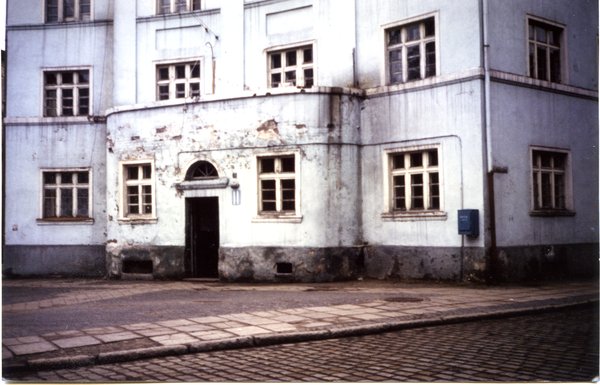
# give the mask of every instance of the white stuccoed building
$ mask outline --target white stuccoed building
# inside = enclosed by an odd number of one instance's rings
[[[598,3],[581,0],[460,0],[401,0],[9,0],[7,23],[7,77],[5,237],[3,272],[10,276],[53,275],[126,277],[132,274],[152,274],[153,278],[216,277],[229,281],[326,281],[367,277],[390,277],[507,282],[598,275]]]

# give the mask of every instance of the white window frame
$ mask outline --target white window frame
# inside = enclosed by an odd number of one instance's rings
[[[526,46],[526,63],[527,67],[526,72],[528,77],[543,81],[560,84],[568,84],[568,66],[567,27],[566,25],[530,15],[526,15],[526,34],[525,38]],[[560,66],[559,74],[560,78],[556,81],[551,81],[551,66],[549,52],[551,47],[559,50]],[[541,46],[547,49],[546,71],[547,75],[545,79],[540,79],[537,72],[538,71],[537,46]],[[534,24],[546,29],[546,43],[538,42],[530,37],[530,26]],[[558,38],[559,46],[548,43],[548,31],[552,29],[560,30]],[[530,44],[534,44],[535,48],[533,53],[535,63],[533,63],[534,73],[532,73],[532,68],[530,48]],[[535,35],[535,27],[534,32]]]
[[[204,95],[203,78],[204,65],[202,56],[185,60],[169,60],[157,61],[154,63],[155,83],[155,101],[178,100],[192,99],[191,92],[191,84],[198,83],[199,86],[198,95],[193,98],[200,98]],[[169,85],[168,99],[160,99],[160,86]],[[185,78],[176,78],[176,67],[185,65]],[[160,80],[160,69],[167,67],[169,80]],[[176,89],[178,84],[184,86],[184,97],[178,98]],[[193,66],[198,66],[199,75],[198,78],[191,78]]]
[[[256,208],[257,215],[252,220],[252,222],[277,222],[300,223],[302,220],[300,194],[301,190],[300,179],[300,164],[301,154],[299,150],[289,150],[275,151],[255,153],[253,161],[256,172],[256,193],[257,191]],[[262,210],[262,187],[261,180],[276,180],[276,185],[275,189],[276,195],[276,211],[266,211]],[[282,209],[282,189],[281,180],[294,179],[294,193],[295,211],[286,211]],[[270,158],[275,159],[275,172],[269,173],[261,173],[261,159]],[[294,172],[282,172],[281,163],[281,158],[291,157],[294,156]]]
[[[65,22],[88,21],[92,21],[93,19],[94,0],[76,0],[72,0],[74,4],[74,15],[71,17],[65,17],[64,13],[65,5],[65,0],[54,0],[57,4],[56,3],[57,13],[57,20],[51,21],[48,20],[49,16],[49,11],[48,13],[49,6],[48,2],[52,0],[44,0],[44,23],[60,23]],[[84,6],[86,1],[90,9],[89,14],[83,13],[81,11],[82,6]]]
[[[435,11],[430,13],[386,24],[380,27],[380,40],[382,43],[382,50],[384,54],[384,59],[382,60],[381,77],[382,84],[390,85],[395,84],[402,84],[422,80],[440,75],[440,43],[439,12]],[[408,80],[408,72],[407,47],[416,45],[417,43],[420,48],[420,78]],[[402,48],[402,82],[392,82],[390,71],[390,56],[389,51]],[[434,41],[435,47],[435,75],[426,76],[426,44]],[[410,42],[406,42],[406,28],[415,24],[419,24],[420,34],[421,38]],[[388,47],[389,32],[401,28],[402,42],[393,46],[393,48]],[[434,21],[434,35],[431,37],[424,37],[424,22],[431,17]]]
[[[93,116],[93,68],[90,66],[78,66],[76,67],[47,67],[41,68],[40,77],[42,93],[40,103],[40,116],[47,118],[65,118],[69,119]],[[89,79],[87,84],[83,83],[75,82],[71,84],[58,84],[58,79],[62,79],[63,74],[68,73],[76,73],[87,70]],[[62,106],[63,100],[62,95],[64,89],[73,89],[73,115],[63,115]],[[56,90],[56,116],[46,115],[47,90]],[[79,95],[80,89],[88,88],[88,109],[87,114],[81,116],[80,111]],[[46,85],[46,75],[52,73],[57,74],[57,85]],[[74,78],[79,78],[79,74]]]
[[[155,15],[164,15],[174,13],[199,11],[204,9],[204,4],[206,0],[154,0],[155,8]],[[162,2],[169,3],[169,12],[163,11]],[[200,2],[198,9],[193,9],[194,3],[199,1]],[[185,5],[185,10],[181,10],[177,7]]]
[[[39,198],[39,212],[37,222],[38,225],[69,225],[90,224],[94,224],[93,213],[93,173],[91,168],[41,168],[39,171],[39,181],[40,185]],[[59,173],[56,178],[61,179],[60,173],[77,173],[86,172],[88,175],[88,183],[79,183],[75,174],[72,182],[67,184],[59,183],[59,179],[55,184],[46,184],[44,180],[44,173],[50,173],[48,172]],[[47,186],[56,190],[56,203],[55,207],[57,216],[51,217],[45,217],[45,191]],[[88,216],[82,217],[76,216],[78,196],[77,192],[79,188],[84,188],[88,190]],[[61,211],[61,203],[62,190],[67,188],[72,189],[72,204],[73,216],[59,216]]]
[[[529,151],[530,183],[531,216],[570,216],[575,215],[573,204],[572,164],[571,150],[566,149],[545,147],[539,146],[531,146]],[[543,152],[555,154],[559,154],[564,157],[564,169],[558,169],[554,167],[541,167],[539,156],[538,152]],[[551,178],[550,182],[551,186],[551,208],[542,208],[542,198],[543,192],[541,191],[542,179],[541,173],[550,174]],[[564,182],[564,208],[559,208],[555,207],[555,184],[556,182],[555,175],[563,175]],[[536,184],[538,188],[536,196]]]
[[[265,51],[267,71],[267,88],[283,88],[287,87],[302,88],[317,87],[317,69],[316,44],[314,40],[305,42],[283,45],[269,48]],[[296,65],[287,65],[286,53],[296,51]],[[272,56],[277,54],[281,55],[281,67],[277,68],[272,68]],[[295,71],[296,79],[295,77],[296,84],[294,85],[290,82],[286,82],[286,72]],[[308,87],[306,85],[305,71],[310,69],[313,73],[312,84]],[[312,50],[312,61],[304,63],[304,50],[309,48]],[[278,87],[273,87],[272,78],[273,74],[281,74],[281,80]]]
[[[441,144],[437,143],[433,144],[384,149],[383,153],[383,168],[384,174],[383,178],[384,188],[384,209],[382,215],[382,219],[388,221],[419,220],[447,220],[447,214],[445,210],[444,187],[443,158],[443,153]],[[411,175],[415,174],[423,174],[423,209],[411,209],[412,198],[411,191]],[[405,175],[405,198],[406,210],[395,209],[394,180],[394,176],[400,176]],[[428,207],[431,196],[430,191],[430,173],[438,173],[439,204],[439,208],[432,209]],[[410,154],[415,154],[417,153],[425,154],[422,157],[422,166],[416,167],[410,167]],[[393,162],[393,158],[398,155],[404,155],[405,164],[403,169],[394,169]],[[428,151],[437,150],[437,165],[431,167],[428,163]]]
[[[157,199],[156,182],[156,172],[154,159],[140,159],[136,160],[119,161],[119,173],[118,177],[119,189],[119,222],[122,223],[148,224],[157,222],[156,203]],[[128,198],[128,186],[138,186],[138,188],[144,186],[150,186],[152,199],[151,206],[151,214],[137,213],[129,213]],[[127,180],[127,168],[139,166],[138,176],[138,180]],[[149,166],[151,171],[151,178],[143,178],[143,172],[142,167]],[[143,205],[143,193],[139,192],[139,203],[140,209]]]

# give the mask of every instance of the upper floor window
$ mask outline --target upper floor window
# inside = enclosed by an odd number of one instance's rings
[[[533,78],[557,83],[561,83],[561,40],[563,33],[563,28],[545,23],[532,19],[528,19],[528,42],[529,47],[528,58],[528,68],[529,76]]]
[[[157,13],[160,14],[176,13],[181,12],[201,10],[201,0],[157,0]]]
[[[164,100],[191,97],[200,97],[200,61],[188,63],[182,63],[166,65],[157,65],[157,100]]]
[[[43,115],[46,117],[69,116],[86,116],[90,114],[90,81],[89,70],[73,70],[69,71],[44,71],[44,111]]]
[[[46,22],[61,22],[80,21],[91,20],[91,0],[46,0]]]
[[[389,83],[400,83],[437,76],[436,38],[435,17],[430,17],[423,20],[389,28],[385,30],[386,45],[387,77]]]
[[[268,87],[272,88],[283,87],[296,87],[311,88],[315,83],[315,76],[314,72],[315,64],[313,60],[313,45],[299,47],[278,51],[269,52],[268,57]]]

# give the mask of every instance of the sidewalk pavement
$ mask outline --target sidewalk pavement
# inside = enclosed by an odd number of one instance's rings
[[[205,317],[180,319],[57,332],[35,336],[2,339],[3,371],[53,369],[128,361],[146,358],[211,351],[355,336],[410,328],[529,314],[557,309],[598,304],[598,281],[571,281],[550,283],[539,286],[496,286],[498,287],[431,284],[405,285],[399,290],[377,289],[385,298],[366,303],[347,304],[231,314]],[[3,305],[3,313],[26,311],[131,295],[160,289],[159,285],[146,288],[100,290],[85,296],[78,294],[57,299]],[[18,280],[2,284],[32,286],[32,281]],[[202,283],[179,282],[168,284],[179,286],[194,285],[197,289]],[[283,290],[294,290],[294,285],[282,285]],[[37,280],[35,285],[42,287],[46,281]],[[279,290],[277,285],[272,285],[269,290]],[[312,290],[303,285],[301,290]]]

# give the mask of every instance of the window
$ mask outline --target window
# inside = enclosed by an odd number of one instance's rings
[[[44,72],[44,111],[43,113],[45,117],[69,116],[86,116],[90,114],[90,83],[89,70],[76,70],[74,71],[48,71]]]
[[[268,87],[272,88],[283,87],[298,87],[309,88],[315,85],[315,78],[313,58],[313,47],[310,45],[297,48],[293,48],[285,50],[272,52],[268,53]]]
[[[531,155],[532,169],[532,204],[533,212],[548,213],[553,213],[566,212],[572,208],[570,180],[570,154],[565,151],[551,151],[540,149],[532,149]]]
[[[258,158],[259,208],[259,214],[265,214],[273,213],[278,214],[296,214],[296,175],[295,154],[289,155],[275,157],[267,156]]]
[[[157,13],[160,14],[176,13],[181,12],[201,10],[201,0],[157,0]]]
[[[560,41],[563,29],[559,27],[541,22],[533,19],[529,19],[528,32],[529,52],[528,56],[529,68],[529,76],[533,78],[557,83],[561,83],[561,58]]]
[[[162,100],[186,98],[196,98],[200,97],[200,61],[167,65],[157,65],[157,100]]]
[[[122,161],[119,170],[119,184],[120,188],[119,209],[119,221],[127,223],[133,222],[144,223],[156,223],[156,201],[154,160],[132,160],[130,161]]]
[[[217,178],[219,177],[218,173],[215,167],[210,163],[206,161],[198,161],[189,168],[186,174],[186,180],[197,180]]]
[[[153,174],[151,166],[148,164],[143,164],[141,165],[132,165],[126,166],[125,174],[126,180],[126,206],[128,215],[152,215],[153,211],[152,174]]]
[[[436,58],[436,44],[435,17],[430,17],[423,20],[391,28],[385,30],[387,61],[387,70],[388,82],[393,84],[422,79],[429,77],[436,76],[437,71]]]
[[[390,206],[392,211],[403,211],[424,210],[437,211],[441,210],[440,177],[438,154],[438,149],[430,149],[423,151],[400,153],[393,153],[389,155],[390,168],[391,172],[391,204]]]
[[[86,21],[91,19],[91,0],[46,0],[46,22],[50,23],[55,22]]]
[[[42,181],[43,185],[41,217],[45,220],[78,220],[91,218],[91,173],[89,169],[65,169],[61,170],[42,170]]]

